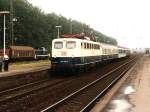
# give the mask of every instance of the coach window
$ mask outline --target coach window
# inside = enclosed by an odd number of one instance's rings
[[[96,45],[96,49],[98,49],[98,45]]]
[[[85,44],[81,43],[81,49],[85,48],[84,47],[83,45]]]
[[[100,45],[98,45],[98,49],[100,49]]]
[[[61,42],[56,42],[55,41],[54,46],[55,49],[59,49],[63,48],[63,43]]]
[[[97,49],[99,49],[99,45],[97,45]]]
[[[98,49],[98,45],[96,43],[96,49]]]
[[[89,43],[87,43],[87,49],[89,49]]]
[[[84,43],[84,49],[86,49],[86,43]]]
[[[76,42],[74,41],[68,41],[66,44],[66,48],[69,49],[74,49],[76,46]]]

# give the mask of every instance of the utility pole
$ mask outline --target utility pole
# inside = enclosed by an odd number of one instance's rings
[[[72,20],[70,18],[70,34],[72,34]]]
[[[82,22],[82,33],[85,33],[84,26]]]
[[[3,29],[4,33],[3,36],[4,34],[3,41],[3,60],[5,58],[6,52],[6,40],[5,42],[6,38],[5,35],[6,37],[6,30],[5,32],[6,28],[6,18],[5,18],[7,13],[8,14],[11,12],[7,11],[0,11],[0,14],[3,14],[4,19],[2,20],[4,20],[3,25],[3,27],[4,31]]]
[[[11,40],[10,38],[11,42],[11,45],[15,44],[14,43],[14,35],[13,22],[13,0],[10,0],[10,36]]]
[[[57,38],[60,38],[60,30],[61,26],[56,26],[57,30]]]

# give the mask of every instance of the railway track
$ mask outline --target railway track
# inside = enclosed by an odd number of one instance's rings
[[[111,71],[107,73],[101,77],[88,84],[85,86],[70,94],[66,97],[51,105],[45,109],[44,109],[40,112],[63,112],[78,112],[76,111],[85,112],[90,111],[90,110],[92,107],[94,102],[102,95],[115,83],[127,72],[134,63],[136,58],[135,58],[131,60],[118,67]],[[85,106],[86,102],[91,102],[86,105]],[[103,87],[101,86],[102,84],[103,86]]]
[[[74,79],[71,77],[69,78],[56,78],[46,79],[39,81],[34,82],[23,85],[10,89],[4,90],[5,91],[0,91],[0,104],[6,102],[7,102],[16,98],[18,98],[22,96],[24,96],[28,94],[32,94],[30,93],[35,92],[48,87],[52,87],[64,82],[67,83],[65,82],[72,80],[70,79]]]
[[[11,72],[7,74],[6,72],[5,77],[0,77],[0,91],[3,91],[14,88],[25,85],[36,82],[43,80],[49,79],[49,74],[48,76],[49,70],[50,69],[44,68],[43,69],[33,70],[29,72],[22,72],[19,74],[18,75],[16,74],[11,73]],[[7,75],[10,74],[12,75]]]
[[[31,83],[24,85],[14,88],[3,91],[0,92],[0,103],[3,103],[4,101],[8,101],[18,97],[20,97],[27,94],[31,93],[32,91],[36,91],[47,87],[50,86],[56,85],[57,84],[63,82],[63,80],[57,80],[53,81],[53,83],[50,82],[53,80],[48,79],[44,79],[46,80],[43,80]]]
[[[75,91],[77,90],[94,80],[101,76],[105,76],[101,74],[104,74],[107,73],[107,72],[112,70],[117,67],[121,64],[125,62],[125,60],[121,62],[118,62],[118,64],[113,64],[110,66],[102,68],[103,70],[100,71],[101,75],[96,74],[92,74],[92,76],[90,72],[88,76],[87,73],[85,75],[77,76],[66,78],[59,78],[56,80],[44,80],[33,83],[32,83],[15,88],[0,92],[0,111],[4,111],[3,112],[7,110],[12,111],[25,111],[29,112],[30,111],[39,111],[43,108],[44,108],[50,104],[52,104],[63,98],[65,96],[69,96],[67,95],[73,92],[71,91]],[[29,102],[30,100],[30,104]]]

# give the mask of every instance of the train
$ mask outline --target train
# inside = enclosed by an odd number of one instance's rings
[[[52,48],[51,65],[51,71],[53,72],[62,69],[66,68],[72,70],[79,69],[79,70],[87,67],[92,66],[96,64],[101,63],[105,61],[112,60],[129,56],[130,54],[130,49],[114,45],[107,44],[94,41],[92,40],[96,40],[97,39],[92,39],[89,37],[84,36],[77,34],[75,35],[62,35],[61,38],[53,39],[52,44]]]
[[[28,46],[9,46],[7,50],[6,48],[5,54],[9,57],[9,60],[13,62],[16,61],[23,61],[32,60],[47,59],[51,56],[50,55],[48,52],[48,50],[47,50],[43,47],[36,49],[32,47]],[[3,49],[0,49],[0,56],[3,57],[4,53],[3,54]]]

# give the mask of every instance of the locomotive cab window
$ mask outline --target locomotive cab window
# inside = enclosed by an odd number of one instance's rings
[[[63,48],[63,43],[61,42],[56,42],[55,41],[54,46],[55,49],[59,49]]]
[[[76,42],[74,41],[70,41],[66,42],[66,48],[69,49],[74,49],[76,46]]]

